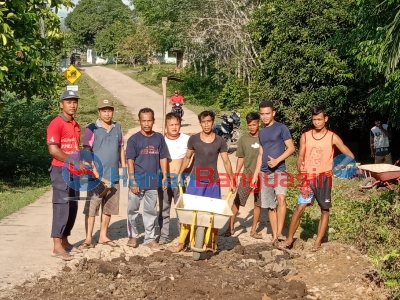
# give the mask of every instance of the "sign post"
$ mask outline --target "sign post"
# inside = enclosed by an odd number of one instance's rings
[[[82,75],[81,73],[75,66],[71,64],[64,72],[63,75],[72,85],[67,86],[67,90],[78,91],[78,87],[77,85],[75,86],[74,84],[77,79]]]
[[[185,80],[171,76],[167,76],[169,77],[162,77],[162,81],[163,99],[163,116],[162,133],[164,136],[165,132],[165,122],[167,106],[167,82],[171,80],[173,81],[182,82]]]

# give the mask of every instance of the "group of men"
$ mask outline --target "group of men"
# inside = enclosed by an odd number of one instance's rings
[[[113,247],[119,246],[106,235],[111,216],[119,214],[119,181],[114,179],[112,172],[127,166],[129,187],[127,217],[128,246],[137,248],[139,234],[137,224],[140,202],[143,204],[144,244],[151,248],[159,248],[170,242],[170,213],[172,202],[176,203],[180,195],[179,184],[189,194],[221,199],[221,179],[217,169],[218,157],[222,159],[228,180],[226,184],[232,193],[236,193],[232,208],[233,215],[224,236],[230,237],[234,232],[234,225],[240,206],[245,206],[250,195],[254,194],[254,213],[250,236],[257,239],[263,238],[257,227],[262,207],[268,209],[268,217],[272,233],[272,243],[281,248],[289,248],[293,246],[294,236],[304,210],[316,200],[321,208],[321,216],[313,250],[319,250],[328,225],[331,202],[332,167],[335,145],[341,153],[355,157],[339,136],[326,128],[328,117],[323,107],[313,107],[311,114],[313,128],[302,134],[296,168],[302,176],[303,187],[310,193],[304,197],[304,188],[299,196],[298,204],[293,214],[287,238],[282,233],[286,216],[286,197],[291,175],[287,170],[285,161],[295,150],[291,134],[287,126],[275,120],[276,111],[271,101],[264,101],[259,104],[259,112],[250,112],[246,117],[248,132],[239,139],[236,153],[237,159],[235,174],[228,156],[228,149],[225,140],[213,132],[215,114],[211,111],[204,111],[197,116],[202,132],[189,136],[180,132],[182,118],[173,113],[166,114],[165,135],[152,130],[155,119],[153,110],[149,108],[140,109],[138,116],[141,130],[128,139],[125,152],[121,125],[113,120],[114,104],[108,100],[99,101],[98,110],[99,118],[86,127],[83,142],[84,149],[93,152],[102,162],[102,176],[111,182],[112,187],[102,199],[87,201],[84,208],[86,231],[86,240],[78,247],[73,247],[68,241],[77,213],[77,202],[65,200],[78,194],[67,185],[62,174],[62,168],[68,156],[79,150],[80,130],[74,116],[77,110],[79,97],[73,91],[65,91],[60,98],[61,113],[50,122],[47,133],[47,141],[50,153],[53,157],[50,173],[53,187],[53,219],[52,236],[54,243],[53,256],[66,260],[73,259],[71,252],[80,252],[84,249],[93,247],[92,240],[95,218],[102,207],[100,234],[98,242]],[[179,240],[179,245],[170,249],[176,253],[185,249],[187,240]],[[159,239],[155,232],[157,219],[160,229]],[[95,188],[90,195],[100,194]]]

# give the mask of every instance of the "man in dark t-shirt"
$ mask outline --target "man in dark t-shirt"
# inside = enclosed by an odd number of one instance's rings
[[[158,188],[166,189],[165,185],[168,159],[171,157],[163,135],[152,130],[154,122],[154,111],[149,108],[143,108],[138,113],[141,131],[131,136],[127,141],[126,156],[128,164],[129,178],[128,207],[127,227],[129,240],[127,245],[136,249],[137,245],[138,232],[136,224],[136,219],[139,213],[140,200],[143,200],[143,220],[145,232],[144,244],[152,248],[158,248],[159,246],[155,236],[155,222],[157,218],[157,202]]]
[[[195,159],[186,193],[195,195],[221,199],[221,191],[218,171],[217,167],[218,157],[220,154],[230,182],[230,189],[233,193],[235,190],[233,182],[233,173],[231,163],[228,156],[228,148],[224,139],[216,134],[212,131],[215,119],[215,114],[211,111],[203,111],[198,117],[202,128],[202,132],[191,136],[188,141],[188,149],[178,177],[180,181],[184,167],[188,165],[193,154],[195,154]]]
[[[260,130],[259,135],[260,145],[258,159],[253,180],[253,186],[258,180],[259,174],[261,170],[261,208],[268,208],[268,214],[272,232],[273,243],[278,244],[278,239],[283,240],[282,231],[286,214],[286,200],[287,186],[288,182],[287,177],[285,159],[291,155],[295,150],[289,129],[283,124],[275,121],[274,118],[276,112],[271,101],[264,101],[259,104],[260,115],[265,127]]]
[[[199,123],[202,128],[202,132],[191,136],[188,141],[188,148],[178,175],[178,183],[182,182],[182,174],[189,164],[194,153],[195,157],[193,168],[190,177],[189,185],[186,189],[186,193],[194,195],[220,199],[221,197],[221,184],[217,168],[218,156],[220,155],[223,161],[226,172],[229,177],[230,192],[234,193],[236,191],[231,163],[228,156],[228,148],[224,139],[216,134],[212,131],[215,119],[215,114],[211,111],[204,111],[198,115]],[[181,232],[178,246],[171,248],[171,251],[178,252],[184,250],[184,244],[189,230]],[[227,180],[227,178],[221,178],[221,181]]]

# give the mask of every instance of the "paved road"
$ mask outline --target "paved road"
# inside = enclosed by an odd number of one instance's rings
[[[38,276],[47,276],[55,275],[64,265],[63,261],[51,257],[52,243],[50,235],[52,216],[52,208],[51,203],[52,191],[50,190],[36,201],[0,221],[0,294],[14,285]],[[162,96],[138,83],[129,77],[115,70],[98,66],[91,66],[83,69],[87,74],[109,91],[131,111],[135,119],[140,108],[146,106],[154,109],[156,119],[155,130],[161,131],[162,121]],[[120,214],[112,217],[109,233],[110,238],[118,239],[121,244],[127,236],[126,229],[126,221],[127,187],[123,187],[121,191]],[[241,243],[255,242],[248,235],[247,227],[251,226],[253,201],[252,197],[239,215],[238,224],[242,225],[238,233]],[[69,242],[78,244],[82,242],[85,235],[83,209],[83,202],[80,202],[76,222]],[[200,131],[196,114],[185,108],[183,133],[195,133]],[[171,235],[177,236],[176,223],[176,217],[175,210],[171,210],[172,221]],[[97,242],[99,223],[98,217],[96,221],[94,242]],[[140,129],[137,127],[130,130],[125,136],[125,140]],[[219,160],[218,171],[224,173],[223,163]],[[263,231],[265,235],[265,211],[262,216]],[[231,160],[234,168],[236,163],[236,157],[231,153]],[[227,196],[227,188],[222,189],[223,198]],[[141,254],[142,246],[136,249]]]

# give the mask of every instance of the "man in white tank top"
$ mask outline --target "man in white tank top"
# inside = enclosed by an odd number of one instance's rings
[[[171,158],[169,161],[167,174],[171,178],[178,176],[178,174],[187,151],[187,147],[189,136],[180,132],[181,124],[181,118],[173,113],[168,113],[166,116],[166,127],[165,139]],[[179,189],[174,183],[177,179],[171,179],[169,183],[171,186],[164,190],[158,188],[159,206],[159,216],[158,218],[160,230],[159,244],[166,244],[172,241],[169,239],[170,220],[170,212],[172,199],[174,199],[175,205],[180,196]],[[188,169],[184,172],[190,173],[190,169]],[[180,227],[179,220],[178,221],[178,228]]]
[[[375,157],[375,163],[378,164],[383,163],[388,164],[392,164],[392,159],[390,151],[390,147],[389,140],[392,136],[387,124],[383,124],[380,117],[376,116],[374,120],[376,125],[371,129],[370,134],[370,139],[371,157]]]

